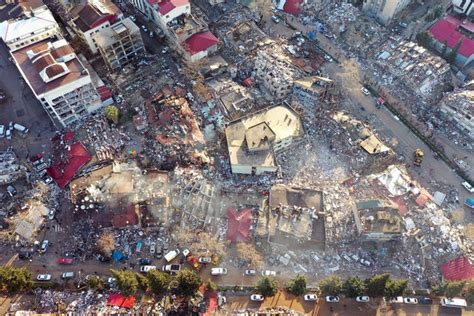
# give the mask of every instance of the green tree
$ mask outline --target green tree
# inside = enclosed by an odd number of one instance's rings
[[[30,272],[24,267],[20,268],[10,267],[0,267],[0,290],[5,290],[12,293],[25,291],[31,289],[33,285],[32,276]]]
[[[105,285],[105,281],[98,276],[94,275],[90,275],[86,280],[86,283],[87,285],[90,289],[100,291],[104,289]]]
[[[434,19],[436,19],[440,17],[441,17],[441,16],[443,13],[443,8],[441,6],[437,6],[434,11]]]
[[[343,285],[343,291],[347,297],[354,298],[363,295],[365,292],[366,288],[365,284],[363,280],[356,276],[357,277],[351,277],[346,280]]]
[[[446,59],[449,63],[454,63],[456,57],[460,47],[462,44],[464,40],[464,36],[462,36],[456,44],[448,55]]]
[[[446,39],[443,43],[443,47],[441,53],[440,53],[443,58],[446,58],[446,55],[445,57],[447,50],[447,41]]]
[[[390,277],[389,273],[384,273],[386,274],[375,275],[365,280],[366,288],[366,292],[368,296],[373,297],[380,297],[384,296],[386,285]]]
[[[122,295],[127,296],[134,294],[137,292],[139,284],[135,273],[131,271],[122,271],[111,269],[111,271],[113,275],[116,279],[117,288],[119,289]]]
[[[389,279],[386,283],[384,292],[384,296],[388,299],[390,299],[403,295],[404,292],[408,285],[408,280],[402,279],[404,280],[395,280]]]
[[[275,295],[278,291],[278,283],[275,279],[267,277],[262,277],[257,283],[255,287],[255,291],[265,297],[271,297]]]
[[[209,279],[206,283],[206,291],[210,292],[213,291],[217,291],[218,287],[213,281]]]
[[[432,40],[432,36],[430,32],[429,31],[425,31],[417,34],[417,38],[418,44],[426,48],[430,47]]]
[[[143,291],[147,291],[149,287],[149,282],[148,278],[140,273],[135,273],[135,277],[138,283],[138,287]],[[151,270],[154,271],[156,270]]]
[[[150,290],[156,295],[161,296],[165,294],[169,291],[171,278],[169,274],[160,271],[154,270],[152,270],[148,272],[147,277]]]
[[[320,289],[323,295],[337,295],[341,292],[342,288],[342,282],[339,276],[332,275],[320,281],[319,284]]]
[[[442,283],[438,286],[433,289],[433,293],[437,295],[442,295],[447,297],[448,298],[452,298],[460,295],[462,291],[466,284],[466,282],[462,281],[455,281],[451,282],[444,282]]]
[[[110,105],[105,108],[105,115],[108,120],[116,124],[118,124],[120,115],[119,109],[115,106],[114,105]]]
[[[474,304],[474,282],[471,281],[468,285],[468,288],[465,293],[464,296],[468,303],[470,305]]]
[[[288,292],[296,296],[303,295],[306,291],[307,284],[306,280],[304,276],[297,274],[289,283],[288,281],[287,288],[286,286]]]
[[[193,271],[188,269],[186,269],[178,272],[175,279],[173,283],[173,289],[175,293],[181,296],[186,297],[194,297],[197,292],[202,282],[200,277]]]

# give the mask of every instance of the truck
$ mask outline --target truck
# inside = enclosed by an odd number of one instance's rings
[[[418,147],[415,151],[414,156],[414,165],[419,166],[421,166],[423,160],[424,154],[424,152],[419,148]]]
[[[474,209],[474,199],[470,198],[467,198],[464,202],[465,205],[472,209]]]

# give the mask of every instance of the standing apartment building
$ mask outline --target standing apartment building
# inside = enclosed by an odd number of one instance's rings
[[[109,69],[113,71],[122,68],[129,63],[135,60],[144,53],[144,46],[140,31],[136,24],[129,18],[123,20],[116,23],[108,28],[102,29],[97,33],[93,37],[101,55]]]
[[[400,12],[410,4],[412,0],[364,0],[363,6],[362,10],[367,14],[374,17],[380,22],[385,25],[389,24]]]

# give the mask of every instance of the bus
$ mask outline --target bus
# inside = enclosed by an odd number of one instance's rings
[[[467,306],[466,300],[465,299],[457,298],[452,298],[450,299],[446,298],[442,298],[440,302],[440,305],[446,307],[463,308]]]

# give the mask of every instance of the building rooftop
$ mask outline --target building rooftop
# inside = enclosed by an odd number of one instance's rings
[[[117,42],[118,38],[120,38],[123,32],[128,32],[132,34],[140,33],[139,27],[129,18],[127,18],[116,23],[112,26],[110,28],[106,28],[99,30],[100,31],[93,36],[96,41],[97,45],[104,48],[109,46]]]
[[[252,146],[260,144],[264,141],[265,136],[272,135],[275,142],[290,137],[301,137],[303,134],[303,128],[298,114],[290,108],[286,106],[280,105],[263,110],[244,118],[231,122],[226,129],[226,136],[231,164],[236,165],[245,165],[276,166],[272,149],[254,151],[250,153],[247,146],[249,141]],[[254,135],[249,135],[249,129],[253,128],[260,131],[261,139],[257,139]],[[269,134],[265,131],[263,127],[267,128],[271,133]]]
[[[430,31],[433,36],[433,38],[439,42],[444,43],[450,48],[454,48],[459,41],[462,40],[462,43],[457,52],[467,58],[474,54],[474,40],[470,39],[469,37],[464,35],[459,32],[460,29],[463,29],[468,32],[473,33],[474,31],[474,23],[468,22],[464,22],[452,16],[448,16],[447,18],[441,19],[437,22],[431,27]]]
[[[73,16],[75,16],[74,22],[77,27],[83,32],[85,32],[93,28],[94,28],[108,20],[112,25],[116,18],[122,15],[121,11],[119,10],[117,6],[110,1],[106,0],[101,1],[95,0],[96,1],[91,1],[86,5],[81,8],[72,12]]]
[[[3,21],[0,25],[0,37],[3,41],[8,42],[14,39],[23,37],[30,34],[34,31],[48,28],[52,28],[58,25],[54,18],[51,12],[46,8],[43,10],[39,10],[33,14],[35,15],[25,19],[9,20]]]
[[[182,44],[188,52],[192,55],[206,50],[212,46],[219,43],[219,41],[211,32],[207,31],[205,32],[197,33],[193,35],[186,40]]]
[[[148,0],[150,4],[155,5],[153,4],[158,4],[158,11],[161,15],[165,15],[167,14],[176,8],[187,5],[189,5],[189,0]]]
[[[74,52],[65,39],[54,42],[45,40],[23,48],[12,53],[13,57],[24,76],[36,95],[40,95],[48,91],[53,90],[84,77],[89,76],[87,71],[78,59]]]
[[[362,224],[363,229],[362,233],[370,238],[380,239],[381,238],[400,235],[402,231],[402,220],[398,210],[398,206],[395,204],[389,204],[379,200],[369,200],[367,201],[361,201],[356,204],[358,211],[358,215]]]

